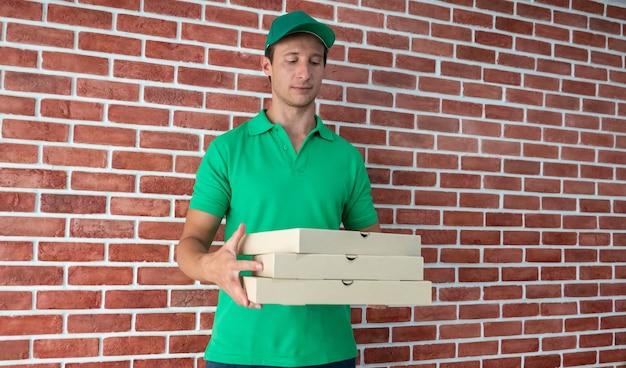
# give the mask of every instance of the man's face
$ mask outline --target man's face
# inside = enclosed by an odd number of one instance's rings
[[[324,54],[325,48],[318,38],[313,35],[305,33],[296,33],[282,39],[274,45],[273,61],[265,57],[262,61],[262,67],[265,74],[271,77],[272,92],[278,103],[282,103],[294,107],[306,107],[313,103],[318,93],[322,83],[324,70]]]

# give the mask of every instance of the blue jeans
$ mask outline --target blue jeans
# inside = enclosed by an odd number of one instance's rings
[[[297,367],[300,368],[356,368],[356,358],[346,360],[327,364],[304,367]],[[240,365],[211,362],[210,361],[206,363],[206,368],[282,368],[280,367],[257,366],[251,365]]]

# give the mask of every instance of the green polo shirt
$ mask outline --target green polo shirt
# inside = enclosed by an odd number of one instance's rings
[[[215,138],[211,143],[198,170],[190,207],[221,217],[226,216],[225,238],[228,239],[241,223],[245,223],[247,233],[293,228],[339,229],[342,223],[346,229],[360,229],[378,222],[370,191],[370,184],[362,157],[357,149],[325,126],[316,115],[317,126],[308,134],[297,155],[282,125],[271,123],[262,110],[256,117],[238,127]],[[290,306],[267,304],[260,310],[244,308],[235,304],[227,294],[220,292],[211,339],[204,359],[223,363],[291,367],[323,364],[353,358],[357,353],[350,320],[350,307],[325,305]]]

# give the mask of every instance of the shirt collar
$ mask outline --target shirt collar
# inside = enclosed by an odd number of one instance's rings
[[[264,109],[252,119],[248,123],[248,133],[251,135],[259,135],[265,133],[274,127],[276,125],[274,123],[270,122],[266,115],[265,109]],[[331,141],[334,140],[333,132],[327,127],[323,123],[319,116],[315,115],[316,122],[316,126],[311,133],[318,133],[321,138]]]

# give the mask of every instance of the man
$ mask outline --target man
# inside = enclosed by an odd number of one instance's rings
[[[315,99],[321,87],[328,49],[334,44],[335,36],[330,28],[300,10],[278,17],[271,25],[261,63],[262,70],[270,78],[272,94],[271,106],[246,123],[213,139],[200,165],[183,233],[177,248],[177,260],[182,271],[193,279],[218,284],[220,291],[212,337],[206,351],[207,367],[271,366],[276,367],[354,367],[357,352],[350,321],[350,306],[332,305],[287,306],[283,305],[258,305],[248,300],[239,277],[241,271],[262,270],[262,263],[237,258],[237,246],[244,233],[294,228],[346,229],[368,231],[380,231],[370,192],[370,184],[362,158],[357,149],[323,125],[321,119],[315,115]],[[216,251],[208,253],[223,216],[226,216],[225,244]]]

